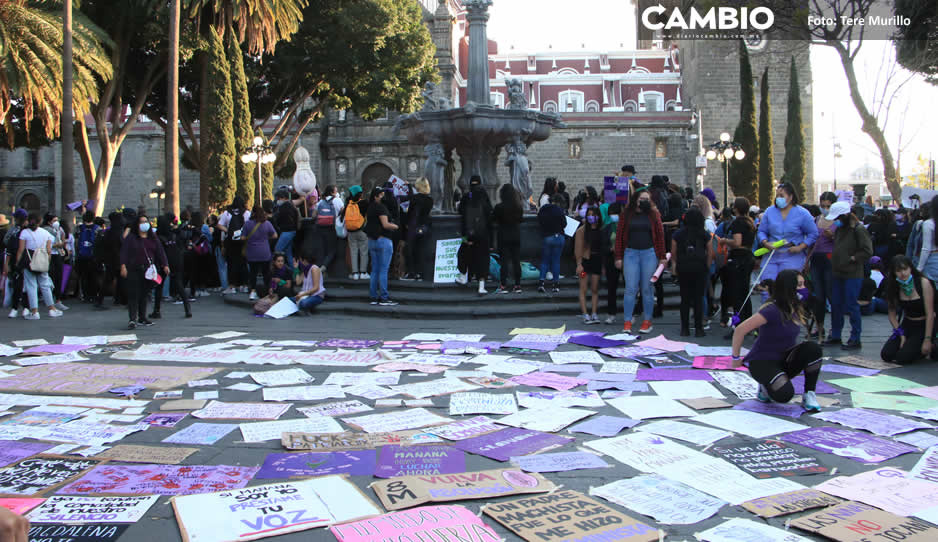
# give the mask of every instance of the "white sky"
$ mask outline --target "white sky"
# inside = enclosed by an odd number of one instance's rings
[[[543,52],[551,49],[565,51],[585,49],[592,50],[619,49],[622,43],[626,49],[635,47],[635,23],[634,10],[628,0],[494,0],[488,30],[489,38],[498,41],[500,52],[508,52],[513,45],[516,51]],[[814,100],[814,175],[816,180],[827,180],[833,177],[833,136],[841,143],[843,158],[837,159],[837,176],[841,180],[852,170],[867,163],[880,169],[881,163],[870,138],[860,130],[861,122],[851,101],[842,66],[836,53],[831,48],[813,45],[811,55],[813,81],[811,87]],[[901,132],[903,141],[903,175],[915,173],[916,155],[922,154],[927,158],[929,151],[938,161],[938,143],[930,130],[938,126],[938,88],[917,77],[905,85],[893,102],[886,132],[894,155],[898,154],[898,143]],[[862,46],[856,70],[869,107],[877,75],[880,71],[886,49],[890,51],[884,58],[891,59],[892,44],[887,41],[869,41]],[[903,123],[903,110],[908,109]],[[831,116],[836,120],[832,128]]]

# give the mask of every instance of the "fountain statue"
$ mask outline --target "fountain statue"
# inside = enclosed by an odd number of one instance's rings
[[[466,105],[452,109],[448,99],[438,97],[437,87],[429,82],[423,90],[424,104],[420,111],[399,117],[396,128],[406,135],[410,143],[423,145],[426,156],[424,172],[431,185],[435,212],[454,212],[451,195],[455,185],[465,192],[470,176],[479,175],[493,202],[499,187],[498,157],[504,147],[506,151],[511,182],[524,198],[531,196],[530,167],[527,151],[533,143],[549,138],[552,128],[564,126],[559,115],[529,109],[523,82],[517,79],[507,80],[509,102],[504,110],[491,106],[488,70],[488,45],[486,25],[492,0],[463,0],[469,26],[469,67]],[[461,170],[459,180],[453,178],[452,150],[459,155]]]

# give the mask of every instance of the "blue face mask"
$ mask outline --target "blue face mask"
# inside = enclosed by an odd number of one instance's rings
[[[797,294],[800,300],[803,301],[807,300],[809,298],[810,292],[809,288],[805,287],[806,288],[798,288],[797,290]]]
[[[910,274],[910,275],[907,279],[903,280],[898,278],[898,276],[896,279],[898,283],[903,285],[907,285],[911,283],[913,279],[913,275]]]
[[[612,215],[611,214],[610,219],[612,223],[617,223],[619,220],[619,215]]]
[[[590,215],[586,217],[588,223],[591,224],[596,224],[598,221],[599,217],[598,217],[594,215]]]
[[[150,230],[150,224],[147,222],[145,222],[140,224],[139,229],[141,232],[146,233]]]
[[[833,225],[837,228],[841,228],[843,226],[843,222],[839,219],[833,221]]]
[[[775,201],[776,206],[780,209],[784,209],[788,206],[788,202],[786,198],[784,197],[777,197]]]

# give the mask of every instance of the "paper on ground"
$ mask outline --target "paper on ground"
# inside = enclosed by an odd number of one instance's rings
[[[653,518],[660,523],[669,524],[694,524],[709,518],[727,503],[676,481],[669,480],[659,475],[644,475],[617,481],[590,490],[590,495],[599,497],[639,513]]]
[[[695,412],[682,404],[672,399],[650,396],[643,396],[639,397],[620,397],[606,401],[609,405],[614,407],[632,419],[642,419],[672,417],[680,417],[695,416]]]
[[[281,440],[282,433],[289,432],[322,433],[340,433],[344,431],[335,419],[325,416],[318,417],[240,424],[240,428],[244,442],[260,442],[268,440]]]

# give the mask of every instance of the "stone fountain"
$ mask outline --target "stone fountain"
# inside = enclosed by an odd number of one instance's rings
[[[509,102],[504,110],[490,104],[487,27],[488,12],[493,0],[465,0],[461,3],[466,10],[469,27],[469,55],[467,101],[464,107],[452,108],[448,100],[434,98],[435,86],[429,82],[423,93],[425,103],[419,112],[401,116],[396,127],[405,134],[410,143],[424,145],[426,158],[424,174],[430,182],[436,212],[452,212],[454,184],[465,193],[472,175],[479,175],[493,202],[499,186],[498,163],[502,148],[506,150],[511,182],[525,200],[532,195],[527,149],[531,144],[548,139],[554,127],[563,127],[560,116],[529,109],[522,82],[516,79],[507,81]],[[458,153],[461,165],[461,177],[454,183],[453,149]]]

